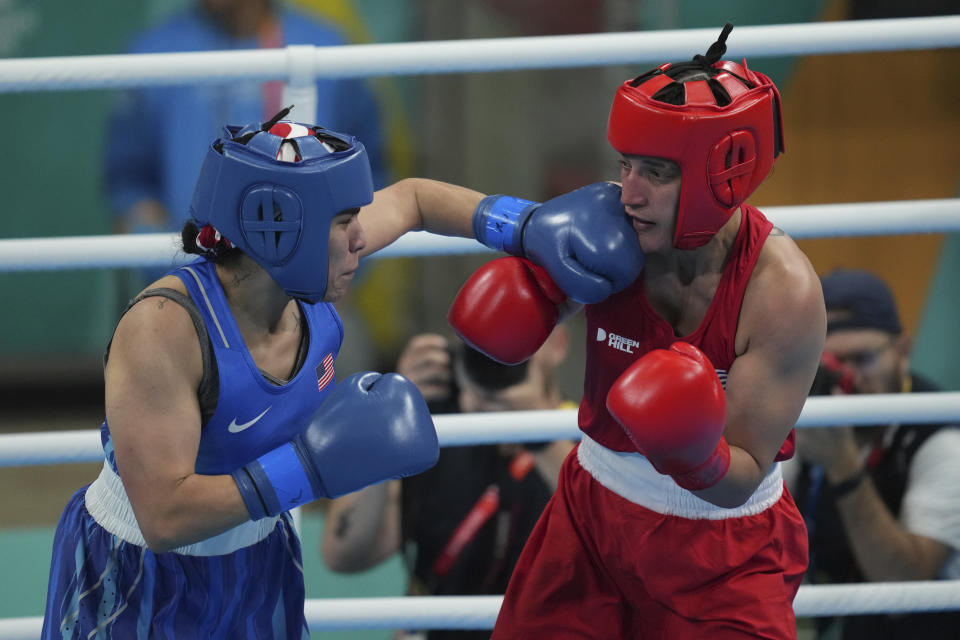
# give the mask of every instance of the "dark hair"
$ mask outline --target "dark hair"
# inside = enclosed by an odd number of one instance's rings
[[[197,244],[197,236],[200,230],[194,220],[187,220],[181,230],[181,239],[184,252],[188,254],[205,256],[216,264],[226,265],[239,259],[243,252],[238,248],[230,246],[222,242],[218,243],[214,249],[206,249]]]

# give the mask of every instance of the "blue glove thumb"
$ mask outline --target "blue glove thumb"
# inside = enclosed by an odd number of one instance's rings
[[[522,251],[532,261],[546,268],[558,286],[576,301],[589,304],[599,302],[611,295],[624,289],[637,279],[643,267],[644,258],[632,226],[621,202],[621,188],[614,183],[602,182],[589,185],[546,201],[530,214],[522,233]]]

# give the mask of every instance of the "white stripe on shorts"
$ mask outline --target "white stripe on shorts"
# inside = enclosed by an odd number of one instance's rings
[[[717,520],[758,514],[776,503],[782,495],[783,485],[780,463],[775,463],[752,496],[741,506],[729,509],[720,507],[699,498],[689,491],[677,485],[671,477],[660,474],[646,458],[638,453],[618,452],[607,449],[584,434],[578,447],[578,459],[582,467],[603,486],[629,501],[661,514],[693,519],[704,519]]]

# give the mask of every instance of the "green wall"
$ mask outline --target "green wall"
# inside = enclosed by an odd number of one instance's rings
[[[946,390],[960,390],[960,360],[957,356],[958,350],[958,328],[960,324],[960,234],[953,234],[946,238],[942,248],[936,273],[930,285],[927,301],[917,333],[911,360],[914,369],[930,378]]]
[[[59,91],[0,94],[0,122],[4,123],[3,146],[0,163],[3,198],[0,207],[0,238],[88,235],[108,233],[110,220],[101,190],[101,151],[110,91]],[[116,272],[99,270],[48,273],[0,273],[0,295],[7,313],[0,314],[0,355],[99,353],[103,348],[116,313]],[[14,37],[3,38],[5,27],[0,26],[0,54],[6,57],[36,57],[120,53],[131,34],[145,23],[147,5],[121,2],[95,4],[42,0],[11,0],[0,5],[0,25],[17,25]]]

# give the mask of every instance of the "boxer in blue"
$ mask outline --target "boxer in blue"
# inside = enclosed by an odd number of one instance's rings
[[[101,429],[106,462],[97,480],[71,497],[56,532],[43,631],[43,638],[307,638],[300,545],[287,510],[320,497],[336,497],[379,481],[418,473],[433,465],[438,455],[437,437],[426,405],[413,384],[397,374],[359,373],[335,384],[334,363],[342,343],[343,326],[332,304],[344,294],[360,258],[414,228],[428,227],[469,235],[469,215],[482,194],[437,182],[406,180],[374,196],[367,153],[355,137],[278,119],[241,128],[231,126],[208,148],[183,236],[185,250],[201,257],[155,281],[132,301],[119,321],[105,359],[106,417]],[[454,212],[464,221],[443,223],[440,218]],[[368,237],[361,221],[375,229]]]

